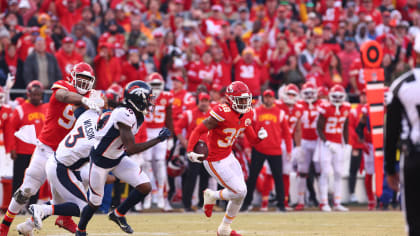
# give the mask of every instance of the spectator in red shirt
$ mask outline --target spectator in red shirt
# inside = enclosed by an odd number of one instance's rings
[[[185,88],[184,90],[185,81],[183,77],[179,76],[174,76],[173,78],[172,76],[173,84],[173,88],[171,91],[173,95],[172,112],[172,118],[174,123],[175,123],[180,119],[183,112],[187,110],[192,109],[194,108],[196,104],[195,99]]]
[[[43,126],[47,111],[47,104],[42,104],[43,90],[43,86],[39,81],[35,80],[30,83],[27,87],[27,93],[28,99],[14,110],[12,117],[12,133],[13,133],[28,125],[34,125],[36,134],[39,134]],[[14,161],[13,170],[13,193],[22,183],[25,171],[29,164],[30,163],[32,154],[35,148],[35,145],[24,142],[15,137],[11,152],[11,157]]]
[[[202,55],[201,60],[199,63],[192,64],[188,72],[188,87],[187,87],[189,92],[193,92],[197,90],[198,85],[203,84],[209,89],[216,75],[216,69],[212,62],[212,57],[209,51],[207,51]]]
[[[56,0],[55,3],[57,15],[59,19],[61,24],[63,25],[67,32],[71,32],[73,25],[74,25],[79,22],[82,18],[82,12],[83,6],[89,6],[90,4],[85,1],[81,1],[83,2],[78,7],[77,0]]]
[[[209,35],[213,36],[218,35],[221,33],[221,28],[225,21],[223,18],[223,12],[222,14],[223,9],[222,6],[218,5],[213,5],[211,9],[212,11],[212,16],[204,20],[202,24],[202,31],[204,35]]]
[[[248,47],[244,49],[242,53],[242,57],[238,56],[234,61],[235,65],[235,81],[240,81],[244,82],[248,86],[252,93],[253,97],[259,96],[261,92],[261,86],[265,84],[266,78],[261,77],[261,68],[255,60],[254,56],[255,56],[253,49]]]
[[[83,59],[81,55],[77,53],[74,49],[73,39],[70,37],[65,37],[62,41],[62,46],[59,50],[55,55],[61,71],[63,76],[66,77],[70,72],[74,65],[80,62],[83,62]]]
[[[122,69],[122,73],[121,78],[118,82],[119,85],[124,88],[126,84],[132,81],[136,80],[140,80],[145,81],[145,79],[147,75],[147,71],[145,65],[140,59],[139,53],[138,49],[130,49],[128,55],[128,60],[123,62]]]
[[[354,61],[358,58],[360,58],[360,54],[357,50],[355,46],[355,42],[354,38],[350,37],[345,37],[344,42],[344,50],[339,53],[338,54],[338,59],[339,57],[341,63],[342,77],[343,81],[348,84],[350,79],[350,68],[353,62]]]
[[[324,72],[324,85],[325,85],[329,88],[336,84],[341,84],[345,89],[350,81],[345,81],[343,80],[341,62],[338,56],[334,54],[331,54],[329,61],[328,69]]]
[[[227,87],[232,81],[232,64],[231,60],[229,60],[225,59],[222,49],[216,46],[211,49],[211,50],[213,58],[215,69],[216,70],[215,77],[213,81],[214,84],[217,84],[223,87]]]
[[[120,63],[118,59],[112,56],[112,50],[111,46],[107,43],[101,43],[99,46],[99,51],[98,55],[94,58],[94,66],[96,74],[96,89],[101,90],[106,90],[111,85],[113,81],[119,81],[121,74],[121,67]]]

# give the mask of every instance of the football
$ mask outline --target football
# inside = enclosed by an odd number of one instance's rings
[[[199,160],[203,161],[203,160],[207,159],[208,155],[208,149],[207,145],[204,141],[200,140],[199,140],[195,146],[193,151],[196,153],[200,154],[204,154],[204,157],[200,158]]]

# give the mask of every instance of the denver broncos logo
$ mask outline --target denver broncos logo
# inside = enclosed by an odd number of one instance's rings
[[[148,92],[148,90],[144,88],[142,88],[136,85],[136,86],[131,87],[128,91],[129,94],[136,94],[136,95],[145,97],[145,94],[149,93]]]

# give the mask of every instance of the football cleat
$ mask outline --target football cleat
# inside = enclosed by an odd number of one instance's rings
[[[164,209],[165,205],[165,200],[163,196],[158,196],[157,201],[157,207],[160,209]]]
[[[204,212],[207,217],[211,217],[212,215],[213,208],[215,204],[217,199],[213,197],[212,190],[208,189],[207,188],[204,192],[204,201],[203,208]]]
[[[33,204],[29,206],[29,211],[32,216],[35,227],[40,230],[42,227],[42,219],[45,217],[43,209],[41,205]]]
[[[234,230],[231,229],[230,224],[224,224],[222,223],[218,228],[217,232],[217,236],[242,236],[242,235],[238,233]]]
[[[70,216],[58,216],[55,222],[55,225],[68,231],[72,233],[75,233],[77,228],[77,226],[74,222]]]
[[[300,204],[296,205],[297,206],[293,209],[296,211],[303,211],[304,209],[304,204]]]
[[[345,212],[349,211],[349,209],[340,204],[336,205],[334,205],[333,210],[336,211]]]
[[[33,236],[33,230],[35,227],[34,223],[31,218],[27,218],[24,222],[18,225],[17,226],[17,230],[20,235],[29,236]]]
[[[376,202],[374,201],[371,202],[370,200],[368,203],[368,210],[370,211],[375,210],[376,206]]]
[[[327,204],[320,204],[320,210],[324,212],[331,212],[331,207]]]
[[[152,204],[152,198],[151,194],[148,194],[144,199],[143,204],[143,208],[146,209],[150,209]]]
[[[113,211],[108,214],[109,220],[110,220],[116,223],[121,229],[122,230],[126,233],[131,234],[134,232],[130,225],[128,225],[128,224],[125,217],[124,216],[120,217],[117,216],[114,211]]]

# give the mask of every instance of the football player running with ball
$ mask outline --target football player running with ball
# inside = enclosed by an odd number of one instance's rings
[[[222,236],[240,236],[237,232],[231,229],[231,223],[238,213],[240,209],[247,192],[247,188],[241,167],[234,155],[232,151],[232,146],[238,136],[245,132],[250,143],[257,143],[267,137],[267,131],[264,129],[260,129],[257,136],[251,124],[253,116],[251,108],[252,95],[247,85],[239,81],[235,81],[228,86],[226,90],[227,103],[218,105],[210,112],[210,116],[203,121],[200,125],[195,128],[190,137],[187,150],[189,159],[194,162],[203,162],[204,154],[195,153],[193,150],[199,139],[200,135],[208,132],[208,142],[209,152],[208,157],[203,163],[210,175],[217,179],[224,188],[219,191],[214,191],[207,188],[204,192],[204,211],[207,217],[211,217],[212,213],[213,207],[217,200],[225,200],[229,201],[224,218],[217,231],[217,235]]]

